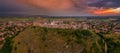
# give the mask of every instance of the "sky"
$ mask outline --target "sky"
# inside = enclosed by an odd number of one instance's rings
[[[56,16],[54,15],[59,16],[97,16],[95,15],[100,16],[105,16],[116,15],[120,15],[120,0],[0,0],[0,14],[20,14],[35,15],[52,15]]]

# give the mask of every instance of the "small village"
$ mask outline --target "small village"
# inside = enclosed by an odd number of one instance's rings
[[[43,20],[39,18],[36,18],[38,19],[33,22],[33,26],[37,26],[51,28],[64,28],[62,29],[66,28],[69,29],[67,28],[72,29],[78,29],[91,30],[97,33],[101,32],[106,34],[109,33],[120,33],[120,22],[106,22],[98,20],[97,21],[93,20],[88,21],[90,20],[85,21],[83,20],[84,21],[80,21],[76,20],[78,21],[68,19],[66,20]]]

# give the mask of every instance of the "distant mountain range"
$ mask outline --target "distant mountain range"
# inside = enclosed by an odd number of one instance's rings
[[[40,17],[47,18],[45,17],[50,18],[85,18],[90,19],[88,18],[92,19],[103,18],[116,18],[120,19],[120,16],[55,16],[43,15],[33,15],[21,14],[0,14],[0,17]]]

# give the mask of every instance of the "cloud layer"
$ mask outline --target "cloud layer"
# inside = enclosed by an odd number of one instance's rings
[[[6,12],[11,11],[18,12],[18,13],[22,11],[26,13],[27,11],[27,13],[40,14],[57,15],[57,14],[60,15],[120,15],[120,9],[119,11],[120,5],[120,0],[10,0],[12,1],[6,0],[1,0],[0,7],[1,7],[0,12],[2,12],[6,11],[4,12],[8,11]]]
[[[120,0],[96,0],[96,2],[92,2],[87,5],[90,7],[94,7],[96,9],[92,10],[93,15],[94,14],[101,15],[120,15]]]
[[[20,1],[22,3],[34,6],[35,7],[43,8],[51,10],[62,10],[75,9],[82,9],[86,8],[87,4],[87,2],[90,0],[18,0],[18,3]]]
[[[90,3],[89,6],[92,6],[102,8],[100,7],[107,8],[113,8],[120,7],[120,0],[100,0],[94,3]]]

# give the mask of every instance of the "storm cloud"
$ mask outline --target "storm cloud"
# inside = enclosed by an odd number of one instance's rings
[[[101,7],[104,8],[115,8],[120,7],[120,0],[101,0],[97,1],[98,2],[87,4],[90,6],[101,8]]]
[[[9,13],[13,12],[20,13],[22,12],[23,13],[39,15],[43,14],[52,15],[78,15],[76,16],[81,15],[87,15],[87,16],[91,15],[95,15],[97,14],[93,12],[99,12],[103,13],[104,10],[105,12],[109,10],[111,8],[113,9],[109,11],[118,11],[117,14],[120,14],[119,10],[115,10],[115,9],[119,9],[120,5],[120,0],[0,0],[0,13],[5,13],[9,12]],[[107,13],[111,14],[114,12],[108,12]],[[116,14],[115,12],[114,14]]]

